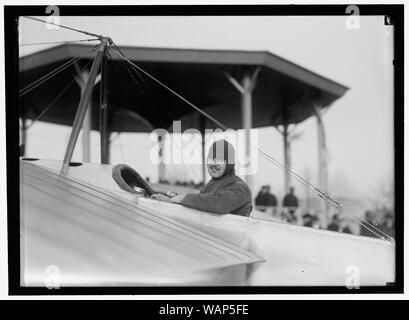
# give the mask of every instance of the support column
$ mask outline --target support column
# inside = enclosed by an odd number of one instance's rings
[[[251,152],[251,139],[252,115],[252,80],[249,74],[245,74],[242,80],[242,85],[243,91],[241,97],[241,106],[242,122],[242,126],[245,131],[245,164],[246,168],[250,168],[251,164],[250,160]],[[249,174],[245,176],[245,180],[251,190],[252,184],[252,176]]]
[[[225,74],[228,79],[233,86],[240,92],[241,96],[241,106],[242,122],[242,126],[245,131],[245,164],[246,168],[251,168],[251,139],[252,117],[252,93],[256,85],[257,78],[260,71],[260,67],[258,67],[251,72],[247,71],[246,70],[239,81],[230,74]],[[252,191],[252,177],[249,173],[243,178]]]
[[[327,156],[327,149],[325,131],[324,124],[321,115],[321,109],[319,105],[314,105],[314,110],[317,121],[318,145],[318,174],[319,188],[326,194],[328,194],[328,179]],[[329,208],[329,204],[326,202],[322,202],[322,209],[324,214],[323,217],[323,225],[326,227],[328,223]]]
[[[293,133],[295,129],[295,124],[292,128],[290,133],[290,125],[287,123],[282,124],[283,128],[282,130],[277,126],[275,127],[280,134],[282,135],[283,139],[283,147],[284,161],[284,165],[287,169],[291,170],[292,168],[291,149],[291,140],[295,138],[294,134]],[[285,171],[284,172],[284,188],[285,194],[288,194],[290,190],[291,184],[291,178],[290,174]]]
[[[158,172],[158,179],[160,183],[163,180],[165,180],[165,169],[166,171],[164,160],[165,139],[165,135],[160,135],[162,136],[158,136],[158,143],[161,144],[162,144],[162,148],[159,149],[158,155],[159,159]]]
[[[283,138],[284,156],[284,166],[290,170],[291,170],[292,165],[291,161],[291,157],[290,140],[288,130],[288,124],[284,124],[283,126],[283,130],[282,134]],[[291,182],[290,183],[291,178],[290,174],[286,171],[284,173],[284,186],[285,194],[288,194],[290,190]]]
[[[311,189],[309,188],[305,188],[305,195],[306,203],[306,207],[308,211],[311,211],[312,207],[312,203],[311,198],[312,198],[311,193]],[[307,181],[311,181],[311,177],[309,169],[307,168],[305,171],[304,176]]]
[[[200,122],[199,126],[201,135],[201,146],[202,166],[202,180],[204,186],[206,182],[206,173],[207,167],[206,167],[205,140],[206,136],[205,135],[205,129],[206,119],[201,113],[199,121]]]

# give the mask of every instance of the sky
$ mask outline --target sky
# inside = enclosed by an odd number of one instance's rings
[[[206,17],[166,16],[159,17],[61,17],[60,23],[99,34],[110,36],[119,45],[204,49],[267,50],[299,65],[342,84],[350,88],[345,95],[334,103],[323,117],[326,131],[329,156],[329,185],[331,194],[353,197],[371,197],[381,186],[390,182],[393,176],[393,38],[393,26],[384,26],[383,17],[360,17],[359,29],[347,29],[345,22],[347,17],[249,17]],[[318,154],[316,119],[310,118],[295,128],[300,135],[292,144],[293,171],[317,184]],[[112,163],[125,162],[139,169],[143,175],[157,178],[157,166],[149,162],[149,151],[152,145],[149,135],[121,134],[112,144]],[[62,159],[70,129],[38,122],[28,132],[28,146],[27,155],[45,158]],[[22,18],[20,22],[20,43],[78,40],[88,37],[64,29],[50,30],[43,24]],[[253,193],[262,185],[269,184],[279,197],[283,196],[283,172],[260,157],[257,172],[253,178]],[[258,137],[259,148],[283,163],[282,138],[273,127],[254,130]],[[199,168],[182,168],[175,166],[168,168],[170,175],[197,180],[200,176]],[[92,133],[92,162],[99,162],[98,133]],[[20,46],[20,56],[43,49],[48,46]],[[79,144],[74,155],[74,160],[81,160],[81,148]],[[303,196],[305,189],[294,183],[299,196]]]

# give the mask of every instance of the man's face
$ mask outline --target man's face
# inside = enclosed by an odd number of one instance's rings
[[[221,177],[223,174],[225,170],[227,165],[226,161],[215,159],[208,158],[207,161],[207,165],[208,171],[211,177],[216,179]]]

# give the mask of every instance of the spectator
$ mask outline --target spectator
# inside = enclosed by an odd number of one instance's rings
[[[321,229],[320,221],[319,220],[317,216],[315,215],[313,215],[312,218],[312,227],[316,229]]]
[[[340,223],[340,232],[350,234],[352,234],[352,232],[349,226],[349,224],[348,220],[344,219],[342,219]]]
[[[309,227],[313,227],[314,219],[312,215],[308,212],[307,212],[302,216],[303,226]]]
[[[384,221],[381,226],[382,231],[388,235],[392,237],[396,236],[395,235],[395,225],[394,218],[392,213],[388,211],[385,215],[384,217]]]
[[[265,212],[266,210],[267,209],[263,207],[276,207],[277,205],[277,200],[275,196],[275,195],[270,192],[270,188],[269,184],[264,186],[263,185],[257,196],[255,199],[255,205],[258,206],[262,206],[261,208],[257,208],[261,211]]]
[[[283,200],[283,207],[286,208],[287,206],[288,210],[288,216],[287,218],[290,223],[297,221],[297,219],[295,215],[295,211],[297,210],[298,206],[298,198],[295,196],[293,187],[291,187],[289,193],[285,195],[284,199]]]
[[[327,230],[334,231],[338,232],[340,229],[340,222],[339,218],[337,214],[334,214],[334,215],[330,224],[328,225]]]
[[[377,225],[375,221],[375,216],[373,212],[368,210],[365,214],[365,219],[366,223],[363,224],[367,226],[368,227],[365,227],[362,225],[361,224],[360,235],[364,236],[377,238],[378,236],[374,233],[378,233],[375,231],[373,232],[369,230],[374,230],[373,226],[374,227],[378,227],[375,225]]]

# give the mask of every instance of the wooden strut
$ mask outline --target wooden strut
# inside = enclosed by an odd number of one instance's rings
[[[81,129],[90,100],[97,75],[100,68],[105,49],[108,41],[106,38],[102,38],[100,47],[98,48],[96,56],[93,62],[87,82],[85,86],[84,92],[81,97],[77,111],[75,117],[72,130],[70,136],[60,173],[65,176],[68,172],[69,164],[71,160],[79,134]]]
[[[245,164],[246,168],[251,169],[250,162],[251,133],[252,123],[252,93],[256,87],[258,76],[260,72],[261,68],[257,67],[251,72],[245,72],[240,80],[236,79],[233,75],[226,72],[225,75],[228,80],[236,89],[241,95],[241,106],[242,122],[242,126],[245,132]],[[252,182],[251,175],[247,174],[245,177],[245,181],[249,186],[251,190],[252,187]]]
[[[319,175],[319,186],[322,191],[326,194],[328,194],[328,172],[327,153],[327,149],[325,135],[325,130],[323,120],[322,121],[320,106],[316,104],[313,105],[314,111],[317,120],[318,138],[318,159],[319,165],[318,169]],[[324,220],[323,222],[325,227],[327,226],[329,218],[329,206],[327,201],[323,206]]]
[[[87,110],[82,128],[82,156],[83,154],[82,161],[85,162],[90,162],[90,136],[92,116],[91,114],[92,110],[89,106]],[[75,63],[74,66],[77,72],[76,82],[80,89],[80,97],[84,92],[85,87],[89,74],[90,73],[86,70],[81,71],[77,63]]]
[[[101,69],[100,100],[100,128],[101,164],[109,164],[109,138],[110,138],[108,118],[108,93],[107,89],[108,85],[107,64],[107,49],[105,46],[103,58],[101,65]]]

